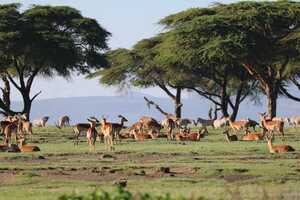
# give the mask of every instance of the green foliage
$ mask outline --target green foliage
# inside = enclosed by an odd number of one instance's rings
[[[186,200],[188,199],[183,197],[177,198],[172,198],[169,194],[163,195],[157,195],[159,196],[148,194],[150,193],[143,193],[135,196],[131,193],[130,192],[125,190],[121,187],[118,187],[116,191],[110,193],[102,190],[98,190],[91,193],[87,195],[79,195],[75,194],[69,195],[64,195],[60,197],[59,196],[59,200]],[[200,197],[196,199],[199,200],[205,200],[205,198],[201,197]]]

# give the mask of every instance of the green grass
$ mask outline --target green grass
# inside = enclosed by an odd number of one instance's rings
[[[67,193],[82,193],[91,192],[98,188],[111,191],[116,187],[114,183],[121,179],[127,179],[127,190],[134,193],[147,192],[159,195],[169,193],[173,196],[197,197],[201,196],[212,199],[300,199],[300,129],[287,128],[285,143],[294,147],[297,152],[281,154],[269,154],[265,141],[257,142],[236,142],[226,143],[221,130],[209,130],[209,136],[198,142],[170,142],[163,139],[140,142],[135,142],[128,140],[116,145],[116,152],[105,152],[103,143],[96,142],[96,153],[89,153],[84,136],[78,147],[74,147],[71,137],[73,133],[69,127],[59,131],[56,127],[36,128],[33,143],[40,147],[41,152],[31,153],[0,153],[0,199],[7,200],[11,199],[44,200],[56,199],[60,196]],[[160,167],[169,167],[172,173],[164,173],[159,171]],[[281,139],[276,139],[274,143],[281,143]],[[112,156],[103,156],[107,154]]]

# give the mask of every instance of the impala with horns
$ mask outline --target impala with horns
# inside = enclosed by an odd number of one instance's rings
[[[79,139],[80,134],[82,133],[86,133],[90,127],[90,124],[88,123],[78,123],[73,126],[74,138],[74,145],[78,145]],[[101,124],[97,124],[95,125],[96,127],[100,125]],[[95,119],[97,118],[94,117],[89,117]]]
[[[263,128],[264,128],[269,132],[273,134],[275,132],[280,133],[282,137],[283,139],[284,137],[284,132],[283,127],[284,129],[284,123],[283,121],[279,121],[267,120],[266,117],[266,113],[259,113],[261,123],[262,123]]]

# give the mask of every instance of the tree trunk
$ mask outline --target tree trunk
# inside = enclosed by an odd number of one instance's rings
[[[224,117],[228,117],[229,116],[228,111],[228,102],[226,90],[226,84],[227,86],[226,80],[225,80],[221,89],[221,95],[220,93],[221,99],[221,110]]]
[[[3,74],[2,79],[4,85],[2,91],[2,95],[3,101],[7,108],[10,109],[11,104],[10,97],[10,84],[6,76],[4,75]]]
[[[26,114],[27,118],[27,120],[30,120],[30,113],[31,109],[32,101],[30,97],[30,91],[29,91],[25,89],[22,91],[23,103],[24,104],[23,107],[24,105],[23,109],[22,114]]]
[[[273,85],[269,86],[269,84],[266,89],[266,93],[268,101],[268,115],[270,118],[271,119],[276,116],[277,106],[278,90],[277,88],[272,86]]]
[[[182,108],[181,100],[181,96],[182,88],[178,87],[176,90],[175,105],[175,114],[176,118],[181,118],[181,106]]]

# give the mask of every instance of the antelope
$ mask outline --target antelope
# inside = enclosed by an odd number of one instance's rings
[[[131,131],[131,135],[133,135],[135,140],[138,141],[142,141],[146,139],[154,139],[153,136],[147,133],[133,131],[132,133]]]
[[[226,137],[227,142],[236,141],[238,141],[238,139],[236,135],[231,135],[229,134],[229,130],[225,130],[224,129],[223,134],[225,134],[225,139]]]
[[[70,125],[70,120],[69,116],[65,115],[63,116],[61,116],[59,117],[57,127],[60,128],[61,128],[68,125],[69,127]]]
[[[73,128],[74,136],[74,146],[77,145],[78,145],[80,133],[83,132],[88,132],[86,131],[90,128],[90,124],[88,123],[79,123],[75,124]]]
[[[96,127],[96,123],[99,122],[96,118],[89,118],[87,119],[88,121],[90,126],[87,131],[86,133],[87,141],[88,145],[89,143],[89,149],[91,153],[92,149],[93,149],[94,152],[95,150],[95,142],[98,134],[95,128]]]
[[[248,122],[248,127],[252,127],[255,132],[255,127],[260,124],[254,120],[248,118],[246,119],[241,119],[238,121],[244,121]]]
[[[161,124],[167,131],[167,137],[170,141],[171,140],[175,139],[173,133],[173,129],[174,129],[176,125],[174,121],[172,120],[174,119],[166,118],[163,120],[162,120]]]
[[[19,130],[20,131],[21,131],[23,135],[26,131],[27,135],[28,133],[31,141],[32,141],[32,137],[33,133],[32,128],[32,124],[28,119],[26,114],[23,114],[23,115],[19,117],[18,115],[18,117],[20,121]]]
[[[110,123],[112,127],[113,141],[119,140],[120,142],[120,132],[124,127],[124,122],[127,122],[128,121],[124,116],[120,115],[117,116],[120,118],[120,123]]]
[[[201,137],[200,129],[199,132],[192,132],[191,134],[190,129],[188,129],[188,132],[180,133],[176,134],[176,136],[175,136],[177,141],[199,141],[202,136]]]
[[[106,150],[114,150],[113,143],[113,128],[111,123],[107,122],[105,118],[102,118],[101,123],[100,121],[101,125],[101,130],[104,136],[104,141]]]
[[[25,138],[23,137],[22,136],[19,140],[19,147],[21,152],[33,152],[40,151],[40,148],[38,146],[30,145],[25,143]]]
[[[282,138],[284,138],[284,130],[283,132],[284,122],[282,121],[267,121],[266,118],[265,113],[259,113],[260,119],[262,123],[262,126],[269,132],[273,133],[274,131],[278,131],[276,132],[281,133]]]
[[[49,118],[50,117],[46,116],[38,119],[33,120],[33,125],[39,127],[45,127],[46,124],[49,119]]]
[[[295,116],[291,117],[289,121],[291,125],[295,127],[300,124],[300,117],[298,116]]]
[[[248,129],[249,125],[249,121],[247,120],[232,121],[231,118],[232,117],[225,117],[225,119],[227,119],[232,130],[233,129],[235,131],[239,131],[245,128]]]
[[[222,117],[222,118],[214,120],[213,124],[214,128],[221,128],[227,125],[228,121],[225,117]]]
[[[11,139],[11,135],[14,134],[16,143],[17,141],[17,137],[19,129],[19,122],[20,124],[19,118],[15,117],[14,117],[13,121],[9,123],[9,124],[4,127],[4,142],[5,144],[9,144]]]
[[[269,136],[266,137],[267,141],[267,143],[269,150],[270,153],[277,153],[292,152],[296,150],[291,146],[289,145],[281,144],[273,145],[272,141],[273,137],[273,134],[271,134],[271,137]]]
[[[139,121],[140,122],[141,122],[143,126],[142,127],[143,131],[144,129],[148,129],[148,133],[151,135],[153,135],[154,131],[156,133],[155,136],[156,137],[158,137],[160,133],[160,130],[163,128],[162,125],[157,122],[154,118],[148,117],[141,117]]]
[[[263,133],[252,132],[246,131],[246,136],[245,134],[242,138],[243,141],[256,141],[263,140],[265,136],[265,131],[267,130],[263,129]]]

